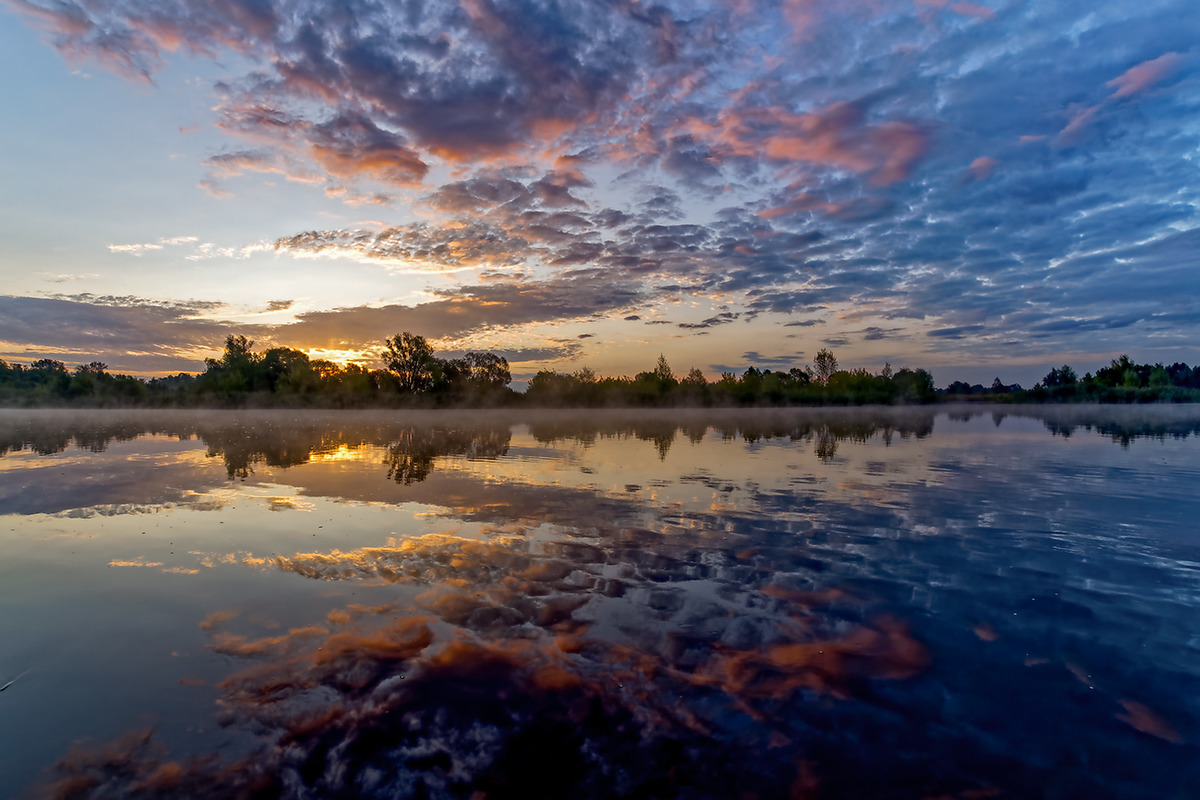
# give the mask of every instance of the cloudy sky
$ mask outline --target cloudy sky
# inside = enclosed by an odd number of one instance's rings
[[[651,367],[661,351],[677,371],[794,367],[828,346],[846,367],[923,366],[943,385],[954,379],[1034,383],[1050,365],[1069,363],[1082,373],[1125,351],[1139,361],[1200,361],[1200,20],[1193,0],[774,0],[507,0],[0,0],[0,166],[0,359],[105,360],[113,370],[142,375],[198,370],[230,332],[336,359],[373,359],[385,337],[404,329],[425,336],[443,353],[482,348],[508,356],[518,377],[545,368],[627,374]]]

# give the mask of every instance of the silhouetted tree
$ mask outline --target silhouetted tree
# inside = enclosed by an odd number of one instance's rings
[[[407,332],[402,332],[385,341],[385,349],[381,356],[384,361],[386,369],[396,376],[399,388],[403,391],[417,393],[428,390],[432,384],[434,361],[433,350],[423,337]]]
[[[1050,388],[1063,387],[1071,385],[1077,382],[1077,375],[1069,365],[1065,365],[1060,368],[1054,368],[1044,377],[1042,382],[1045,387]]]
[[[663,384],[671,383],[675,381],[674,375],[664,355],[660,353],[654,370],[654,374]]]
[[[934,398],[935,394],[932,376],[926,369],[915,369],[903,368],[897,371],[892,381],[895,387],[900,400],[916,401],[925,402]]]
[[[206,371],[203,384],[205,388],[229,392],[246,392],[255,388],[255,370],[259,357],[251,351],[254,343],[243,336],[229,335],[226,339],[223,353],[220,359],[205,358]]]
[[[67,370],[65,364],[61,361],[47,358],[43,358],[35,361],[30,364],[30,369],[39,372],[49,374],[55,374],[59,373],[66,374]]]
[[[832,352],[827,348],[822,348],[813,358],[816,375],[816,379],[823,385],[828,385],[831,377],[838,370],[838,361]]]
[[[1104,386],[1117,387],[1131,385],[1137,386],[1137,372],[1134,364],[1126,353],[1112,360],[1108,366],[1100,368],[1096,373],[1096,382]]]
[[[289,348],[280,347],[270,349],[263,353],[258,363],[255,377],[264,380],[268,391],[301,391],[307,388],[315,388],[315,377],[308,354]]]
[[[512,379],[508,363],[505,358],[489,352],[482,353],[472,352],[467,352],[463,359],[469,369],[469,379],[475,388],[498,390],[506,388]]]
[[[812,381],[813,375],[809,368],[805,367],[800,368],[792,367],[788,373],[793,381],[800,385],[809,385]]]

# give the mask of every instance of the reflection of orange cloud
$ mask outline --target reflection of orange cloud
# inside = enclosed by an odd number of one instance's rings
[[[199,625],[201,629],[208,630],[212,630],[221,624],[237,617],[239,612],[231,610],[224,610],[210,613]]]
[[[1117,719],[1128,724],[1139,731],[1174,744],[1181,744],[1184,740],[1175,729],[1161,717],[1139,702],[1121,698],[1120,703],[1124,708],[1126,713],[1119,713],[1115,715]]]
[[[340,666],[352,669],[355,662],[361,659],[381,660],[389,662],[400,662],[415,657],[432,644],[434,637],[426,618],[405,618],[383,628],[366,633],[336,632],[323,641],[322,647],[312,655],[313,664],[319,667]]]
[[[118,785],[155,783],[167,795],[251,796],[247,789],[303,775],[305,787],[370,775],[443,776],[453,770],[462,784],[509,796],[542,796],[536,786],[522,795],[513,783],[543,764],[545,749],[565,740],[571,752],[596,753],[570,780],[600,780],[598,772],[618,763],[632,795],[652,782],[664,797],[679,789],[671,775],[690,781],[697,762],[672,760],[679,742],[710,756],[733,745],[756,755],[729,760],[722,778],[761,796],[786,796],[787,787],[816,791],[815,766],[800,766],[788,752],[799,745],[789,724],[771,720],[779,701],[804,688],[835,698],[852,697],[869,681],[912,677],[928,663],[926,651],[901,622],[888,617],[828,633],[826,608],[848,604],[861,609],[867,598],[837,589],[804,592],[776,584],[743,587],[759,616],[760,634],[740,645],[689,629],[695,619],[666,630],[627,631],[642,640],[626,644],[595,632],[596,605],[650,612],[646,594],[683,591],[631,573],[622,579],[643,584],[636,592],[606,592],[604,572],[619,548],[634,546],[666,561],[677,542],[661,554],[646,545],[656,532],[630,530],[610,546],[568,539],[532,552],[526,539],[502,538],[480,541],[443,534],[345,553],[310,553],[277,562],[281,569],[311,570],[313,577],[357,578],[381,575],[430,587],[415,602],[428,616],[416,616],[408,603],[336,608],[325,617],[336,629],[310,625],[258,640],[214,630],[209,647],[225,655],[262,659],[219,683],[226,723],[241,725],[267,739],[255,757],[227,765],[211,759],[172,763],[146,752],[147,739],[116,761],[64,761],[80,787],[119,771]],[[211,631],[236,615],[228,611],[210,614],[201,625]],[[514,764],[511,755],[532,743],[536,754]],[[743,714],[760,722],[747,733]],[[711,609],[720,621],[727,605]]]
[[[987,623],[979,623],[972,629],[979,639],[988,642],[992,642],[997,640],[999,636],[994,627]]]
[[[275,654],[308,640],[328,634],[328,629],[320,627],[309,626],[291,630],[285,635],[251,640],[244,636],[231,634],[221,631],[215,632],[210,648],[220,654],[241,657],[254,657]]]
[[[861,677],[895,680],[911,678],[925,668],[929,661],[926,649],[910,635],[905,624],[895,619],[886,617],[878,620],[870,627],[859,627],[836,639],[805,642],[783,642],[769,645],[758,651],[720,653],[708,668],[707,674],[719,681],[732,695],[744,698],[783,698],[797,690],[808,689],[846,697],[850,679]]]

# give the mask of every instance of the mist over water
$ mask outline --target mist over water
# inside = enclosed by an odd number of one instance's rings
[[[540,413],[0,412],[0,796],[48,798],[431,797],[1184,798],[1200,783],[1200,499],[1200,412],[1189,408],[986,407],[962,408]]]

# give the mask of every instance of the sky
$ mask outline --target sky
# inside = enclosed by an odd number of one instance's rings
[[[518,382],[541,369],[627,375],[652,368],[661,352],[678,374],[804,367],[824,347],[845,367],[924,367],[937,381],[1033,383],[1064,362],[1083,375],[1125,352],[1139,362],[1200,362],[1200,14],[1193,0],[819,0],[642,2],[630,0],[0,0],[0,281],[0,360],[104,361],[111,371],[146,376],[199,371],[230,335],[378,367],[383,340],[401,330],[423,335],[443,357],[482,349],[506,356]]]

